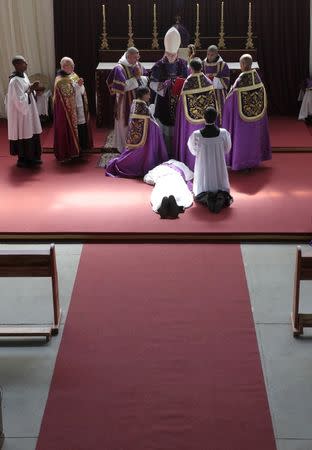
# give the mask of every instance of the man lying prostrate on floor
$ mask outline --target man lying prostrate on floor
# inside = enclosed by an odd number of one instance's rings
[[[216,109],[209,107],[204,114],[206,124],[204,128],[193,132],[188,141],[188,146],[190,151],[195,157],[193,192],[195,196],[195,200],[207,206],[211,212],[219,213],[223,207],[227,207],[234,201],[230,194],[230,187],[225,155],[231,151],[231,138],[229,133],[226,129],[218,128],[215,124],[217,117],[217,113]]]
[[[192,205],[193,202],[192,187],[193,172],[183,163],[172,159],[157,166],[145,175],[144,180],[147,184],[154,185],[154,188],[151,195],[151,203],[153,211],[160,214],[162,219],[173,219],[177,218],[179,214]]]

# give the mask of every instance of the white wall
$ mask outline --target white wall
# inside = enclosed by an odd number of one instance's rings
[[[4,101],[4,97],[7,91],[8,82],[8,78],[13,69],[11,63],[12,57],[16,54],[21,54],[29,61],[28,74],[42,73],[48,76],[52,85],[55,73],[54,25],[53,10],[53,0],[0,0],[0,117],[5,116]]]

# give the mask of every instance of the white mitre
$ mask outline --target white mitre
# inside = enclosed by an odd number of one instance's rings
[[[181,44],[181,37],[179,32],[175,27],[171,27],[167,32],[165,36],[164,41],[165,51],[169,53],[177,53],[179,48]]]

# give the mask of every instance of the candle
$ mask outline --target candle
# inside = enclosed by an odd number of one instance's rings
[[[154,17],[154,21],[156,21],[156,3],[154,3],[153,12]]]
[[[224,3],[222,0],[221,7],[221,20],[223,23],[224,17]]]
[[[251,2],[249,2],[249,23],[251,20]]]
[[[128,4],[128,16],[130,22],[131,20],[131,6],[132,5]]]
[[[199,3],[197,3],[197,23],[199,20]]]
[[[105,5],[103,3],[102,7],[103,13],[103,22],[105,25],[106,19]]]

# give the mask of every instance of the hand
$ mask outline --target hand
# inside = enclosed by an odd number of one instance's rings
[[[165,92],[169,89],[170,89],[172,82],[172,81],[173,80],[170,79],[166,80],[163,84],[163,88]]]
[[[84,79],[83,78],[79,78],[77,82],[78,85],[81,86],[84,84]]]
[[[40,85],[39,81],[37,81],[33,82],[30,86],[30,88],[29,88],[31,92],[32,92],[39,88],[39,83]]]
[[[134,76],[136,79],[140,78],[141,74],[141,71],[139,66],[137,64],[134,68],[133,72]]]

